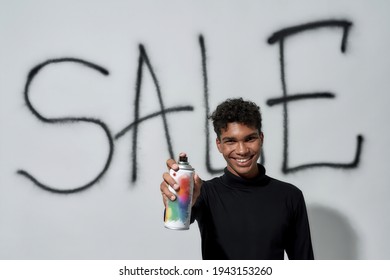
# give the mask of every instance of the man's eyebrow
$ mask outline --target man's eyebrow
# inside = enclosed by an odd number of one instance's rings
[[[223,141],[232,140],[236,140],[236,138],[234,137],[223,137],[222,139]]]
[[[253,133],[252,133],[248,135],[247,135],[243,138],[245,139],[249,138],[254,137],[258,138],[259,136],[259,134],[255,132]],[[234,141],[238,139],[235,137],[225,136],[227,137],[223,137],[221,140],[223,141],[234,140]]]
[[[253,133],[248,135],[244,138],[255,137],[259,137],[259,134],[255,132]]]

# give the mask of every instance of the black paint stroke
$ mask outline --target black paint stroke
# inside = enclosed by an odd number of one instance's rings
[[[194,108],[191,106],[175,106],[177,107],[172,107],[164,110],[147,115],[145,117],[139,118],[138,122],[133,122],[128,125],[115,135],[115,140],[117,140],[123,136],[137,124],[139,124],[145,121],[161,115],[171,113],[185,111],[193,111]]]
[[[280,64],[281,78],[283,97],[270,99],[266,102],[270,106],[281,104],[283,105],[283,119],[284,135],[283,140],[284,144],[283,151],[283,157],[282,172],[287,173],[294,172],[310,168],[319,167],[326,167],[346,169],[356,168],[359,164],[362,150],[363,136],[358,134],[357,138],[357,146],[354,159],[348,163],[331,163],[325,162],[305,164],[294,167],[288,167],[289,159],[288,150],[289,146],[288,135],[288,111],[287,104],[292,101],[316,98],[333,98],[336,96],[332,93],[326,92],[303,94],[288,95],[287,91],[285,67],[284,46],[286,38],[301,32],[324,27],[330,28],[334,27],[343,28],[343,36],[341,46],[341,52],[345,52],[349,29],[352,24],[350,21],[342,20],[329,20],[325,21],[319,21],[295,26],[283,29],[272,34],[272,36],[268,38],[268,43],[271,44],[279,42],[279,50]]]
[[[323,92],[323,93],[300,94],[291,95],[283,97],[275,98],[268,99],[266,103],[268,106],[272,106],[277,105],[282,103],[286,103],[291,101],[295,101],[307,99],[322,98],[335,98],[335,95],[332,93],[327,92]]]
[[[286,173],[291,172],[295,172],[306,169],[310,168],[321,167],[327,167],[339,169],[350,169],[358,167],[360,160],[362,150],[363,140],[363,136],[359,135],[357,137],[357,146],[354,159],[351,162],[347,163],[328,163],[324,162],[320,163],[315,163],[305,164],[294,167],[289,167],[288,170],[285,162],[283,163],[285,168],[284,172]]]
[[[169,156],[174,159],[171,137],[170,138],[168,123],[166,115],[169,113],[184,111],[193,111],[193,106],[181,106],[166,108],[163,101],[161,89],[157,77],[144,47],[141,43],[139,46],[139,55],[136,82],[136,93],[134,103],[134,121],[116,134],[115,139],[118,139],[127,133],[131,129],[133,129],[132,140],[132,172],[131,179],[134,183],[137,179],[138,161],[137,157],[138,137],[138,127],[141,123],[154,117],[161,116],[166,139]],[[143,117],[140,117],[140,109],[141,91],[143,76],[143,69],[145,63],[151,76],[157,93],[160,109],[161,110]]]
[[[45,67],[51,64],[63,63],[68,62],[79,64],[95,70],[105,76],[109,75],[109,72],[104,68],[90,62],[84,60],[73,58],[61,58],[57,59],[48,60],[36,66],[29,72],[25,86],[24,97],[26,104],[31,113],[41,121],[45,123],[54,124],[65,124],[83,122],[94,124],[102,128],[107,138],[109,146],[109,153],[107,159],[103,168],[97,176],[89,182],[81,186],[69,189],[59,189],[55,187],[46,185],[32,175],[28,171],[21,169],[16,173],[25,177],[41,188],[52,193],[65,194],[69,194],[83,191],[91,187],[101,179],[109,167],[112,159],[114,148],[113,139],[107,125],[99,119],[82,117],[47,118],[39,113],[32,104],[29,97],[30,85],[37,74]]]
[[[352,22],[345,20],[326,20],[322,21],[312,22],[300,25],[290,27],[282,29],[274,33],[269,37],[268,42],[269,44],[273,44],[279,41],[283,41],[286,37],[297,34],[297,33],[319,28],[326,27],[328,28],[335,27],[343,28],[343,34],[341,44],[341,50],[343,53],[346,51],[347,39],[349,32],[350,27],[352,26]]]
[[[203,88],[204,97],[205,117],[205,129],[206,153],[205,162],[207,171],[211,174],[217,174],[223,172],[224,168],[216,169],[211,166],[210,136],[209,119],[210,114],[209,97],[208,81],[207,62],[207,56],[205,44],[204,40],[203,35],[199,35],[199,42],[201,53],[202,66]]]

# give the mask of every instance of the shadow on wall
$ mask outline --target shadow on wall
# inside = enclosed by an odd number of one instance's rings
[[[320,260],[354,260],[359,259],[358,252],[358,236],[345,216],[333,209],[318,205],[309,205],[308,209],[313,247],[315,259]]]

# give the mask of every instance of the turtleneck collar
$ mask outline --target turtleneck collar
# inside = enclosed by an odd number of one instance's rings
[[[249,187],[253,188],[254,187],[260,187],[264,186],[268,183],[269,179],[269,177],[265,175],[266,171],[263,165],[258,164],[258,166],[259,174],[255,177],[250,179],[242,178],[238,176],[235,175],[228,170],[227,167],[224,170],[224,175],[221,176],[222,181],[227,185],[233,187],[242,188]]]

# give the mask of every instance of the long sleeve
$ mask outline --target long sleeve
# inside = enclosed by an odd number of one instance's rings
[[[286,247],[286,251],[287,255],[290,260],[313,260],[314,256],[311,239],[310,229],[306,207],[303,195],[300,193],[297,203],[293,212],[292,223],[289,232],[288,241]]]

